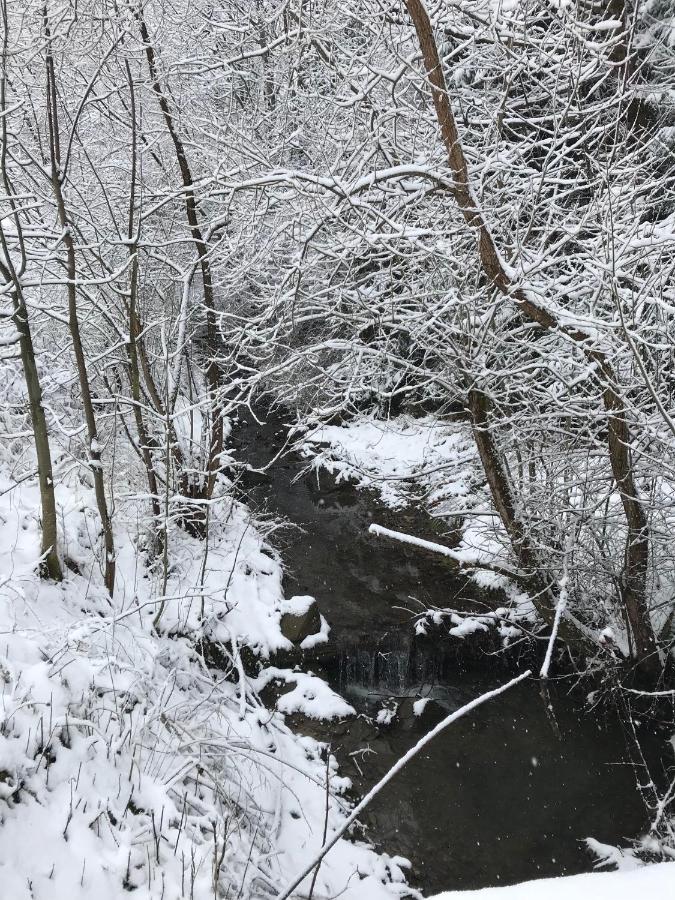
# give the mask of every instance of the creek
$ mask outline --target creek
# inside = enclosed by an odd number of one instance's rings
[[[364,819],[367,838],[386,852],[411,859],[410,883],[426,892],[476,888],[591,870],[593,861],[583,840],[590,836],[606,844],[621,844],[640,835],[648,823],[647,811],[637,788],[637,777],[645,776],[631,764],[624,723],[617,717],[588,708],[562,684],[551,687],[549,707],[532,679],[452,725],[405,768],[376,800]],[[369,537],[368,526],[373,521],[438,541],[430,516],[420,509],[388,510],[374,494],[314,473],[302,473],[308,462],[292,454],[281,456],[264,474],[247,477],[245,498],[258,515],[282,516],[288,524],[275,538],[286,568],[285,593],[314,595],[331,627],[330,641],[323,656],[306,662],[364,714],[373,716],[386,698],[432,697],[442,711],[450,711],[508,679],[515,666],[498,655],[470,650],[470,640],[416,638],[410,618],[424,606],[470,608],[477,596],[471,584],[415,549]],[[322,727],[316,736],[331,742],[345,771],[361,790],[371,785],[422,735],[421,724],[412,716],[386,729]],[[260,426],[251,419],[239,422],[232,435],[235,457],[257,469],[263,469],[284,445],[287,433],[283,416],[276,413]],[[640,740],[652,773],[660,776],[671,761],[670,747],[663,738],[644,729]]]

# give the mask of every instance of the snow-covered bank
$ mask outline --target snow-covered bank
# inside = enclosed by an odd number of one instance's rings
[[[454,547],[443,554],[458,563],[473,567],[469,576],[479,588],[500,590],[509,603],[498,609],[498,615],[474,616],[459,615],[453,610],[431,610],[419,617],[417,627],[422,632],[426,630],[428,617],[437,626],[444,617],[449,622],[451,635],[461,638],[478,630],[496,627],[506,641],[522,633],[513,627],[513,621],[532,621],[534,610],[530,599],[504,573],[512,566],[507,536],[492,506],[492,501],[484,481],[470,427],[466,421],[443,421],[433,415],[417,418],[405,415],[387,421],[364,415],[340,425],[319,426],[304,433],[295,444],[317,472],[324,468],[339,481],[348,480],[363,488],[375,489],[384,504],[394,509],[415,506],[446,522]],[[431,544],[402,535],[398,537],[429,551]],[[371,528],[374,535],[383,531]]]
[[[675,896],[675,863],[660,863],[626,871],[594,873],[550,879],[537,880],[511,886],[473,891],[445,892],[436,896],[430,900],[636,900],[640,898],[647,900],[673,900]]]
[[[490,498],[468,448],[460,463],[456,447],[460,438],[469,435],[467,423],[446,423],[429,416],[417,421],[404,416],[387,422],[362,416],[338,426],[320,427],[304,436],[302,451],[316,469],[325,467],[336,475],[380,492],[384,501],[395,507],[410,506],[400,514],[383,511],[380,504],[373,504],[375,523],[368,526],[371,510],[359,520],[360,527],[373,536],[373,554],[377,553],[381,541],[394,542],[394,546],[408,549],[407,557],[418,560],[409,547],[443,556],[452,564],[463,565],[480,585],[503,587],[494,611],[479,615],[466,612],[460,601],[454,611],[435,592],[423,600],[429,611],[416,617],[417,633],[426,633],[429,619],[451,638],[463,638],[478,629],[498,628],[506,642],[523,635],[517,628],[526,619],[537,621],[534,608],[516,578],[509,587],[503,573],[517,565],[517,555],[510,551],[497,515],[490,515]],[[495,864],[496,856],[484,865],[482,881],[455,881],[456,885],[484,884],[529,877],[536,873],[523,871],[509,876]],[[450,522],[450,535],[429,541],[436,529],[428,529],[425,511],[443,515],[455,513],[460,523]],[[642,833],[643,821],[631,828],[617,831],[608,839],[621,847]],[[443,483],[447,474],[452,488],[458,482],[457,473],[462,470],[470,491],[460,498],[453,491],[443,493]],[[655,842],[653,848],[643,844],[638,850],[646,859],[668,859],[668,840],[664,849]],[[590,833],[602,835],[582,820],[568,833],[581,840],[587,827]],[[444,582],[444,574],[436,578],[420,566],[420,584]],[[669,892],[666,896],[675,898],[675,868],[667,871]],[[436,891],[453,883],[450,863],[447,876],[433,886]],[[618,793],[610,803],[612,812],[627,808]],[[566,795],[556,801],[570,809],[578,808]],[[501,893],[495,888],[494,900],[511,900],[512,893]],[[615,639],[618,629],[599,631],[600,637]],[[492,598],[486,592],[478,597],[490,611]],[[477,568],[485,562],[499,564],[488,571]],[[536,885],[528,896],[545,896]],[[557,871],[579,871],[560,865]],[[554,849],[547,857],[560,859]],[[393,524],[392,528],[382,527],[379,522]],[[408,593],[412,600],[417,596],[414,590]],[[472,560],[479,558],[474,570]],[[666,765],[672,764],[668,754]]]
[[[437,507],[440,514],[445,508],[473,506],[472,477],[476,460],[476,450],[466,423],[441,423],[434,415],[416,419],[406,416],[386,421],[364,416],[339,426],[321,426],[305,433],[301,445],[302,452],[313,458],[313,465],[327,470],[339,479],[351,479],[361,486],[377,489],[385,503],[395,508],[403,506],[422,491],[427,505]]]
[[[470,427],[465,421],[448,422],[431,415],[418,419],[404,415],[392,420],[380,420],[365,415],[339,426],[322,426],[309,431],[297,442],[301,452],[310,459],[313,468],[326,470],[339,480],[349,480],[361,487],[376,490],[385,504],[395,509],[414,504],[449,522],[458,542],[455,550],[458,557],[465,556],[467,561],[508,562],[507,540],[485,485]],[[483,586],[507,587],[505,580],[498,575],[484,571],[475,576]]]
[[[133,499],[118,502],[115,520],[118,570],[115,597],[109,600],[95,559],[97,524],[91,492],[78,466],[60,475],[57,491],[62,544],[69,563],[62,584],[42,582],[36,575],[39,547],[37,487],[28,480],[19,485],[6,476],[0,481],[0,683],[2,691],[0,742],[0,894],[10,900],[120,900],[131,892],[140,900],[211,900],[215,897],[272,898],[322,844],[326,803],[326,771],[333,791],[328,810],[328,834],[345,819],[345,804],[339,795],[346,786],[332,760],[327,768],[320,742],[291,733],[280,714],[264,708],[244,677],[237,649],[245,645],[263,655],[287,643],[278,629],[283,601],[280,566],[245,508],[224,496],[212,508],[209,547],[175,528],[170,534],[170,568],[164,592],[162,567],[141,549],[144,511]],[[376,854],[366,846],[341,840],[320,868],[314,896],[341,896],[347,900],[387,900],[405,893],[401,861]],[[202,637],[234,648],[230,674],[209,672],[199,651]],[[165,607],[157,633],[152,623],[162,600]]]

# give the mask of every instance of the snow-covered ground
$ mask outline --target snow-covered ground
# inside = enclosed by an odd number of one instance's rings
[[[322,426],[305,432],[301,442],[302,451],[313,458],[313,464],[333,473],[339,480],[345,478],[379,491],[383,501],[394,508],[403,506],[422,493],[426,504],[441,513],[474,506],[472,478],[477,457],[474,443],[466,423],[440,423],[433,415],[418,419],[402,415],[394,420],[382,420],[365,415],[340,426]]]
[[[147,554],[147,515],[142,498],[135,497],[133,466],[120,466],[116,488],[117,582],[113,601],[104,590],[99,564],[95,504],[85,471],[72,461],[56,472],[61,550],[67,564],[62,584],[43,582],[36,575],[39,552],[38,488],[30,479],[17,484],[6,469],[0,472],[0,684],[3,698],[0,737],[0,896],[9,900],[120,900],[131,893],[140,900],[212,900],[217,896],[255,900],[275,897],[344,821],[349,809],[343,793],[349,785],[318,741],[292,733],[283,721],[286,712],[325,717],[349,715],[351,707],[315,676],[268,665],[255,680],[245,677],[241,654],[244,647],[263,658],[290,645],[280,631],[281,615],[308,599],[283,597],[280,562],[244,506],[223,493],[211,509],[209,542],[197,541],[175,526],[169,533],[169,568],[165,585],[162,563]],[[408,483],[395,480],[424,470],[430,496],[439,502],[470,502],[471,454],[459,429],[433,434],[429,422],[408,422],[388,436],[377,422],[361,422],[342,472],[373,486],[384,471],[383,494],[391,503],[403,502]],[[410,894],[405,884],[406,861],[342,838],[323,861],[316,880],[314,899],[340,896],[344,900],[390,900]],[[542,897],[621,900],[644,892],[653,900],[675,899],[675,867],[657,866],[626,872],[592,875],[487,891],[442,894],[443,899],[527,900]],[[272,680],[286,681],[293,689],[281,695],[274,712],[263,706],[256,693]],[[202,638],[220,644],[230,671],[212,672],[202,656]],[[332,439],[335,466],[341,465],[337,445],[345,429],[321,434]],[[449,494],[435,491],[435,470],[452,484]],[[309,876],[293,896],[308,896]],[[326,777],[331,788],[326,813]],[[163,607],[158,629],[152,622]]]
[[[283,602],[280,565],[245,508],[224,495],[212,508],[209,547],[176,528],[170,533],[168,581],[164,592],[161,561],[151,561],[142,547],[147,513],[119,483],[115,518],[118,568],[115,598],[108,599],[94,553],[98,543],[94,500],[84,470],[72,463],[70,472],[59,470],[57,493],[62,549],[68,563],[62,584],[41,582],[36,575],[39,547],[37,487],[29,480],[17,485],[7,474],[0,476],[0,683],[2,694],[0,750],[0,897],[12,900],[118,900],[129,895],[142,900],[211,900],[215,897],[265,898],[275,896],[322,844],[326,811],[326,771],[333,792],[328,805],[327,835],[344,822],[346,803],[340,796],[347,785],[316,740],[292,734],[280,713],[263,707],[244,675],[238,649],[246,645],[262,656],[288,644],[278,628]],[[402,861],[376,854],[365,845],[341,840],[320,867],[314,897],[340,896],[346,900],[389,900],[404,893]],[[294,709],[347,711],[325,685],[320,696],[309,678],[296,675],[296,690],[285,699]],[[231,675],[209,671],[199,650],[202,636],[231,648]],[[152,622],[163,599],[164,611],[157,632]]]
[[[673,900],[675,896],[675,863],[661,863],[627,871],[594,873],[550,879],[543,879],[506,887],[485,889],[476,891],[446,892],[438,895],[432,900]]]

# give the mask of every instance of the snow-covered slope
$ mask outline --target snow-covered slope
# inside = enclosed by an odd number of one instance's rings
[[[61,473],[57,491],[62,547],[69,564],[62,584],[41,582],[36,575],[39,547],[37,488],[30,480],[18,485],[7,476],[0,478],[0,873],[0,896],[5,900],[152,900],[213,900],[218,897],[272,898],[322,843],[326,801],[324,748],[317,741],[291,734],[280,713],[264,708],[244,677],[237,649],[245,644],[263,655],[286,642],[278,630],[282,596],[280,567],[245,508],[224,496],[212,509],[209,548],[177,529],[170,533],[170,569],[164,594],[162,567],[141,549],[144,514],[132,501],[118,504],[115,518],[119,573],[113,602],[106,594],[95,558],[97,528],[91,491],[75,466],[70,476]],[[335,847],[318,872],[315,897],[340,895],[345,900],[388,900],[405,892],[400,863],[344,840]],[[231,647],[231,673],[209,671],[199,651],[202,636]],[[344,803],[338,794],[346,785],[331,760],[328,770],[333,791],[328,813],[328,833],[344,819]],[[166,605],[157,631],[152,624],[162,599]]]
[[[477,456],[469,429],[465,423],[441,423],[434,415],[418,419],[403,415],[394,420],[381,420],[364,415],[340,426],[325,425],[307,431],[299,443],[305,455],[313,457],[313,465],[331,471],[338,479],[347,478],[364,487],[371,487],[379,492],[384,502],[394,507],[404,506],[411,498],[411,492],[423,489],[426,503],[441,512],[447,507],[464,508],[475,503],[471,488],[472,472]]]

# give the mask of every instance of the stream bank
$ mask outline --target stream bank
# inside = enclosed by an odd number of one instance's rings
[[[622,721],[585,710],[559,686],[551,688],[551,710],[542,699],[536,682],[522,684],[443,733],[400,773],[363,818],[368,838],[378,846],[412,859],[411,883],[427,892],[513,883],[532,878],[589,871],[592,862],[583,839],[592,837],[605,844],[620,844],[638,837],[648,824],[647,812],[636,786],[636,773],[630,762]],[[372,520],[424,537],[434,537],[435,525],[421,510],[390,511],[373,494],[313,473],[302,474],[307,462],[291,454],[276,461],[266,474],[247,477],[246,500],[258,515],[282,516],[290,523],[276,542],[286,566],[285,593],[314,596],[332,628],[328,648],[304,660],[364,716],[343,723],[296,721],[294,725],[331,744],[341,763],[341,773],[351,776],[358,791],[371,785],[421,736],[421,723],[410,715],[386,728],[375,728],[370,718],[383,707],[418,697],[433,698],[440,716],[504,681],[509,664],[498,657],[466,652],[463,642],[416,637],[410,619],[421,605],[465,607],[478,598],[471,582],[450,572],[442,562],[423,557],[414,549],[377,541],[366,533]],[[274,414],[263,424],[241,421],[232,434],[236,456],[256,469],[264,469],[284,445],[286,433],[283,416]],[[643,748],[651,768],[659,770],[670,761],[662,739],[643,733]]]

